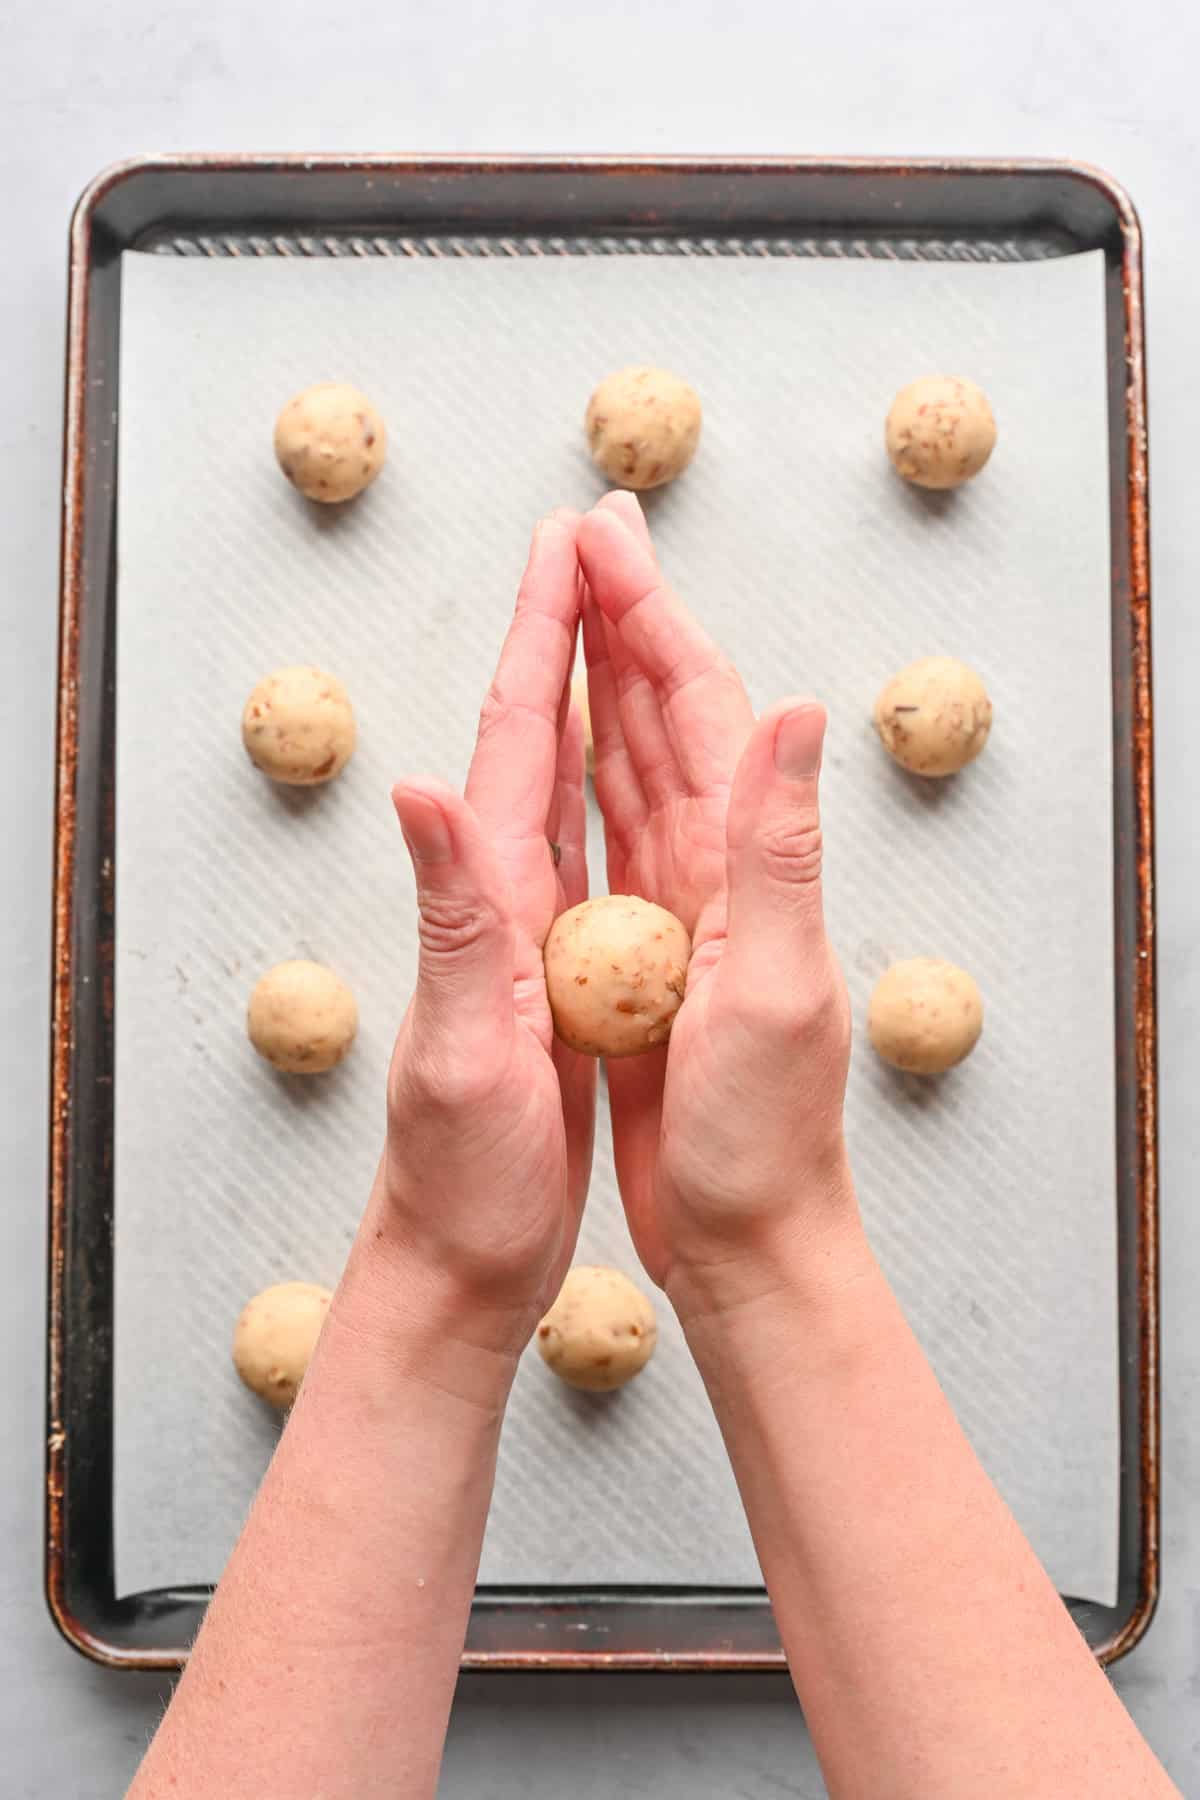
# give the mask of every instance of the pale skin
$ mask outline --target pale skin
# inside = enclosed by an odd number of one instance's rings
[[[265,1793],[337,1800],[433,1796],[492,1486],[501,1421],[517,1360],[571,1261],[590,1162],[595,1067],[553,1041],[540,950],[554,916],[585,893],[582,738],[566,698],[581,615],[611,891],[639,893],[679,914],[695,938],[687,992],[667,1048],[608,1068],[618,1174],[635,1246],[677,1311],[725,1436],[801,1702],[834,1800],[1099,1800],[1178,1793],[1119,1703],[961,1432],[872,1254],[862,1228],[841,1130],[850,1016],[821,911],[818,784],[825,715],[812,701],[786,701],[755,721],[740,680],[662,580],[637,502],[617,493],[583,518],[562,511],[541,524],[483,718],[464,799],[433,782],[402,782],[393,795],[416,874],[422,938],[418,983],[392,1061],[386,1146],[359,1234],[299,1398],[171,1706],[130,1791],[135,1800],[260,1800]]]

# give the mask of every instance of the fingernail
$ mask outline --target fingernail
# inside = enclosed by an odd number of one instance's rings
[[[777,727],[774,746],[774,759],[777,770],[788,779],[811,778],[819,772],[825,721],[821,706],[812,704],[799,707],[784,715]]]
[[[450,861],[452,854],[452,841],[445,817],[437,803],[424,794],[409,792],[404,797],[400,818],[403,834],[414,859],[424,863],[440,863]]]
[[[618,509],[610,505],[597,504],[592,510],[591,516],[602,519],[606,519],[613,523],[623,534],[634,537],[635,533],[628,519],[624,517]]]

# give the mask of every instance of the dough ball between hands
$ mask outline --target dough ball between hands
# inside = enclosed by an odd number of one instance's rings
[[[254,988],[248,1006],[247,1031],[254,1048],[278,1070],[295,1074],[312,1074],[329,1070],[343,1059],[354,1040],[358,1023],[357,1006],[350,988],[329,968],[311,961],[294,960],[280,963],[264,974]]]
[[[593,392],[586,409],[585,428],[593,459],[615,485],[640,491],[659,487],[680,475],[693,458],[700,438],[702,412],[699,396],[689,384],[667,370],[637,365],[608,375]]]
[[[610,895],[584,901],[560,915],[551,928],[544,951],[547,991],[557,1036],[572,1049],[593,1056],[623,1057],[642,1053],[666,1041],[684,993],[691,946],[687,931],[675,916],[662,907],[635,896]]]
[[[968,1056],[981,1036],[984,1004],[976,983],[967,972],[946,960],[917,958],[894,963],[879,980],[870,1001],[867,1028],[873,1047],[882,1059],[898,1069],[919,1074],[935,1074],[947,1071]]]
[[[306,497],[322,503],[341,502],[356,496],[376,479],[385,461],[387,436],[383,419],[362,391],[344,382],[322,382],[305,389],[286,404],[277,419],[274,435],[275,454],[283,474]]]
[[[334,779],[348,763],[356,744],[356,721],[346,690],[335,677],[309,664],[282,668],[262,680],[251,693],[242,712],[243,745],[254,764],[272,779],[293,786],[314,786]]]
[[[591,720],[588,686],[586,673],[575,677],[571,685],[571,701],[580,714],[583,728],[586,768],[589,775],[594,774],[595,765],[594,744]]]
[[[894,759],[913,773],[929,777],[942,777],[957,772],[979,755],[986,744],[992,723],[992,704],[980,676],[967,665],[951,657],[932,657],[913,662],[893,677],[880,692],[874,708],[874,723],[882,743]]]
[[[996,441],[996,425],[986,394],[974,383],[962,377],[928,376],[915,381],[898,392],[886,419],[885,434],[887,453],[901,477],[927,489],[952,489],[977,475],[988,461]]]
[[[657,1336],[655,1314],[650,1300],[620,1272],[612,1268],[582,1265],[571,1268],[555,1301],[538,1326],[535,1340],[543,1360],[565,1383],[580,1389],[599,1392],[620,1388],[642,1370],[654,1352]]]
[[[232,1354],[237,1373],[247,1387],[279,1409],[289,1407],[295,1399],[332,1299],[330,1290],[316,1284],[294,1281],[269,1286],[251,1299],[238,1318],[233,1337]]]

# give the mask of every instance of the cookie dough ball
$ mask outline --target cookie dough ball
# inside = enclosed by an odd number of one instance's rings
[[[978,474],[989,459],[996,441],[996,425],[987,397],[977,385],[963,377],[927,376],[911,383],[897,394],[886,420],[885,437],[888,456],[903,478],[927,489],[953,489]]]
[[[296,1074],[310,1074],[328,1070],[343,1060],[355,1037],[358,1022],[356,1002],[350,989],[331,969],[311,961],[295,960],[278,964],[262,976],[252,992],[248,1008],[247,1031],[254,1048],[278,1070]]]
[[[571,701],[581,715],[584,737],[586,767],[589,774],[594,774],[595,763],[594,744],[591,721],[587,676],[583,673],[573,680],[571,688]]]
[[[311,786],[330,781],[342,771],[355,749],[356,723],[346,690],[336,678],[314,666],[304,665],[279,669],[258,684],[247,699],[242,716],[243,745],[255,765],[274,780],[294,786]]]
[[[678,919],[664,908],[635,896],[610,895],[584,901],[561,915],[553,924],[544,949],[547,990],[557,1036],[572,1049],[593,1056],[622,1057],[642,1053],[666,1041],[685,990],[686,971],[691,949],[688,933]]]
[[[878,982],[870,1001],[867,1026],[872,1046],[885,1061],[898,1069],[921,1074],[942,1073],[963,1060],[977,1043],[983,1026],[983,1002],[977,985],[966,971],[947,961],[930,958],[917,958],[894,963]]]
[[[690,385],[669,371],[638,365],[607,376],[594,391],[587,406],[585,426],[592,457],[614,484],[636,490],[653,489],[678,477],[689,464],[699,443],[702,413],[700,398]]]
[[[618,1389],[640,1372],[655,1351],[657,1332],[652,1302],[620,1272],[609,1267],[577,1266],[570,1270],[556,1299],[536,1330],[536,1342],[543,1360],[564,1381],[575,1388],[598,1392]]]
[[[236,1371],[247,1387],[279,1409],[288,1408],[295,1399],[332,1299],[330,1290],[316,1284],[294,1281],[270,1286],[251,1299],[238,1318],[233,1337],[232,1354]]]
[[[882,743],[894,759],[911,772],[928,777],[941,777],[957,772],[981,753],[988,739],[992,721],[992,704],[980,676],[967,665],[951,657],[930,657],[913,662],[894,676],[880,692],[874,707],[874,723]]]
[[[344,501],[357,495],[376,479],[385,461],[387,438],[385,422],[361,390],[342,382],[322,382],[308,388],[287,403],[277,419],[274,436],[275,455],[285,476],[302,493],[314,501],[326,503]]]

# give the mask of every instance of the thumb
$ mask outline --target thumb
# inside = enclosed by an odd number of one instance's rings
[[[826,715],[818,702],[790,699],[775,706],[758,721],[744,749],[734,777],[727,819],[728,928],[726,956],[744,991],[763,996],[817,974],[826,949],[821,888],[822,848],[818,788]]]
[[[421,1032],[453,1041],[461,1051],[493,1044],[512,1029],[513,1014],[514,930],[506,881],[471,807],[450,788],[432,781],[397,783],[391,796],[414,867],[419,915],[419,965],[413,1011]]]

